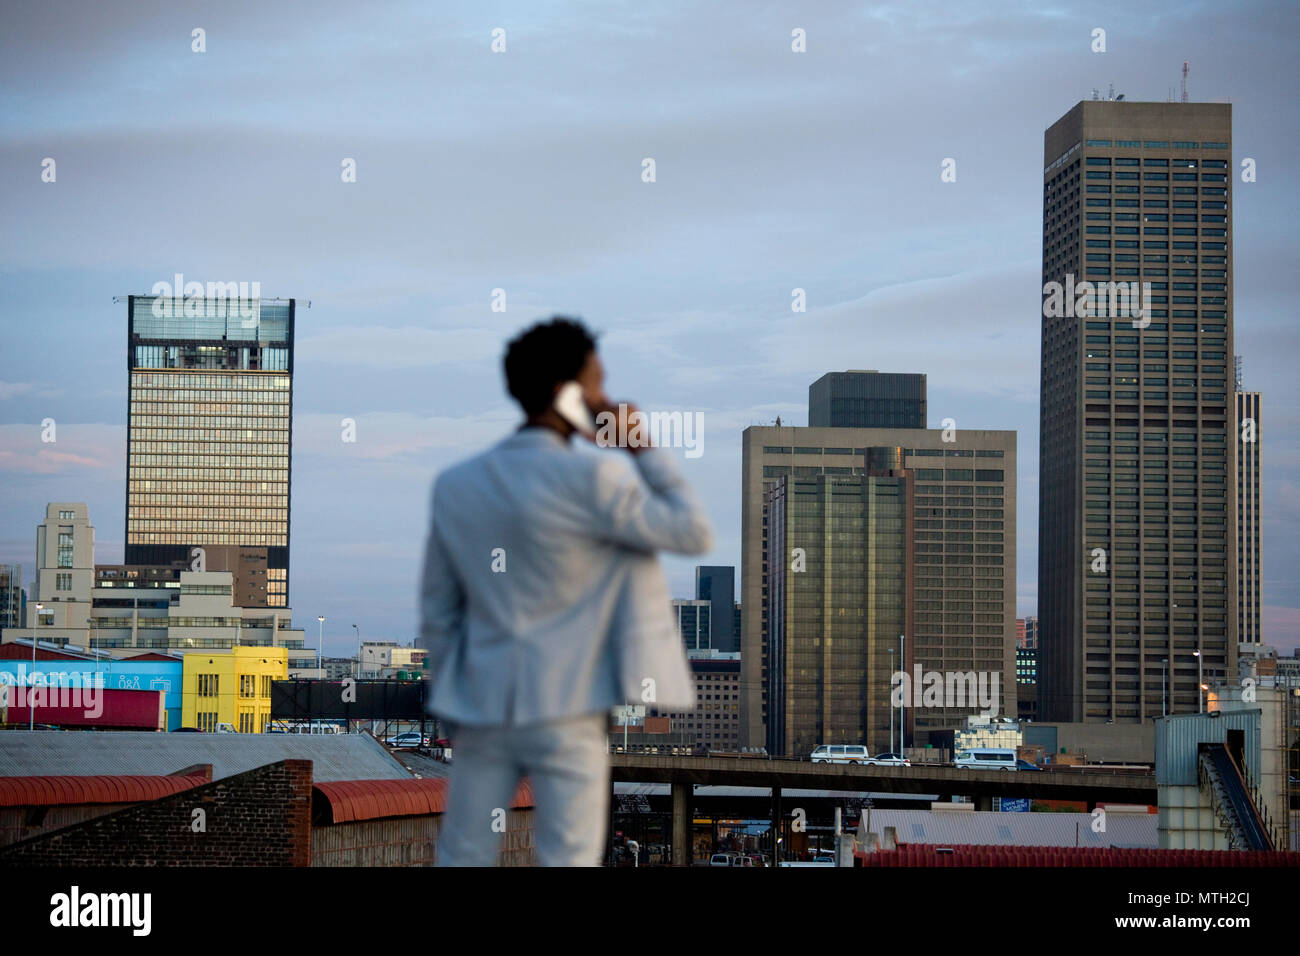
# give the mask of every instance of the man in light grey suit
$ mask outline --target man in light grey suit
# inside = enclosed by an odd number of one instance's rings
[[[540,865],[599,865],[603,853],[610,793],[607,735],[610,709],[626,702],[680,710],[695,706],[689,671],[671,616],[670,594],[655,552],[705,553],[713,544],[710,525],[667,451],[643,446],[584,453],[570,446],[570,437],[590,425],[556,399],[565,384],[577,381],[586,408],[600,420],[613,411],[593,336],[579,323],[558,317],[528,329],[509,343],[504,361],[508,389],[527,415],[523,427],[491,449],[440,474],[434,485],[422,585],[420,644],[427,649],[431,712],[451,724],[455,759],[437,850],[437,865],[493,865],[517,783],[525,775],[532,785],[537,856]]]

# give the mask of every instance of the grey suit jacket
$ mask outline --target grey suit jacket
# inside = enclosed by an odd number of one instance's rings
[[[433,486],[430,528],[422,577],[420,643],[428,651],[429,711],[451,722],[468,725],[524,724],[581,715],[628,703],[681,710],[694,708],[695,698],[683,647],[672,619],[670,593],[655,551],[702,554],[713,545],[710,525],[668,451],[650,448],[635,456],[616,449],[581,455],[553,430],[526,427],[480,455],[440,473]]]

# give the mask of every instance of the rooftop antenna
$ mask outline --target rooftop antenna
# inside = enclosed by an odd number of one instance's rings
[[[1094,102],[1100,100],[1100,92],[1098,88],[1093,88],[1091,98]]]
[[[1187,81],[1189,65],[1185,59],[1183,66],[1182,73],[1182,81],[1181,100],[1184,104],[1188,102],[1187,85]]]
[[[1108,91],[1108,100],[1113,101],[1115,100],[1115,95],[1113,82],[1109,84]]]

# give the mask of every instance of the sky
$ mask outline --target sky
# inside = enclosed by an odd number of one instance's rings
[[[112,301],[183,273],[190,281],[259,281],[264,296],[297,298],[290,593],[296,627],[326,615],[325,654],[350,654],[354,622],[365,639],[412,641],[430,482],[438,470],[501,439],[519,422],[499,372],[504,341],[533,321],[556,312],[580,316],[598,331],[611,394],[650,409],[702,414],[704,453],[680,463],[706,503],[717,533],[712,554],[664,560],[675,596],[692,597],[694,564],[740,564],[740,433],[751,424],[807,424],[807,386],[826,371],[861,369],[928,374],[929,424],[1018,431],[1018,614],[1036,613],[1041,201],[1044,129],[1095,89],[1158,102],[1178,95],[1183,60],[1190,61],[1189,100],[1233,103],[1234,165],[1254,158],[1258,180],[1234,185],[1235,323],[1247,388],[1262,391],[1264,640],[1288,651],[1300,638],[1300,332],[1296,329],[1298,9],[1293,3],[768,3],[341,3],[56,2],[0,6],[0,563],[20,563],[31,582],[36,529],[48,501],[86,501],[96,532],[96,562],[123,561],[126,415],[125,306]],[[43,420],[56,421],[56,442],[41,441]],[[356,421],[356,442],[343,442],[343,418]],[[806,312],[792,311],[792,289],[804,289]],[[956,181],[941,181],[943,160],[955,159]],[[55,182],[42,182],[44,159],[54,159]],[[343,182],[343,161],[355,161],[356,182]]]

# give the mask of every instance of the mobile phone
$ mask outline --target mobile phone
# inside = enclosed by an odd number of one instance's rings
[[[578,431],[590,437],[596,434],[596,424],[590,410],[584,400],[581,386],[575,380],[564,384],[557,393],[553,405],[556,412]]]

